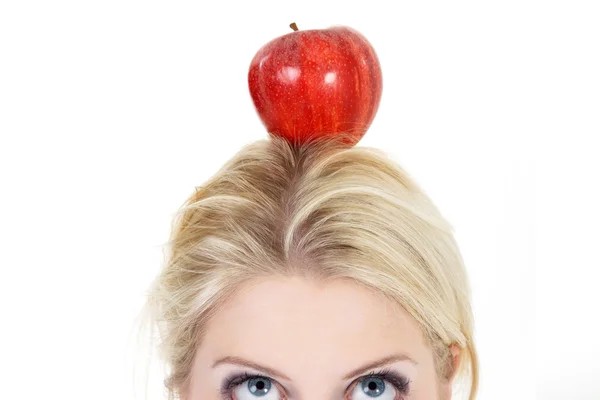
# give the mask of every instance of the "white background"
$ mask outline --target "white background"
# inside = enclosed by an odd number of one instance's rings
[[[598,136],[600,132],[600,15],[595,2],[566,1],[316,2],[86,1],[4,1],[0,5],[0,399],[134,399],[130,352],[135,343],[133,324],[143,302],[143,293],[163,262],[161,247],[168,237],[172,215],[189,195],[247,142],[267,137],[247,90],[247,69],[252,56],[265,42],[291,31],[288,25],[295,20],[300,29],[319,29],[340,24],[360,30],[374,46],[382,65],[384,88],[378,115],[360,145],[385,149],[418,181],[453,225],[471,275],[481,369],[480,399],[600,399],[599,366],[599,252],[600,238]],[[150,378],[151,399],[162,386],[158,375]]]

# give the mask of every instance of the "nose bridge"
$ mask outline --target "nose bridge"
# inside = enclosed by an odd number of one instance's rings
[[[309,386],[302,386],[298,388],[298,397],[290,397],[289,400],[343,400],[345,393],[339,392],[337,388],[330,384],[326,385],[317,386],[313,385]]]
[[[323,346],[322,343],[334,343],[339,342],[339,332],[332,332],[316,325],[312,332],[300,338],[296,338],[294,356],[296,361],[294,371],[290,371],[294,385],[294,392],[285,400],[345,400],[347,385],[341,380],[336,361],[339,357],[335,346]]]
[[[305,363],[303,368],[296,370],[294,374],[294,392],[290,393],[286,400],[344,400],[346,388],[346,384],[340,380],[339,376],[334,377],[325,369],[320,367],[324,365],[316,356],[309,364]]]

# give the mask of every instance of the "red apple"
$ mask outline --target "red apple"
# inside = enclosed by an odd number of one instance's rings
[[[336,26],[325,29],[298,31],[295,24],[290,24],[295,31],[276,38],[264,45],[254,57],[250,65],[248,76],[249,90],[258,114],[270,134],[282,136],[295,143],[308,141],[322,136],[343,135],[342,141],[352,146],[362,138],[373,121],[379,105],[382,91],[382,76],[378,58],[373,48],[363,35],[350,27]]]

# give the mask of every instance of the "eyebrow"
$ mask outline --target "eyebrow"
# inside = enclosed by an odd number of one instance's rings
[[[245,359],[240,357],[231,356],[227,356],[217,360],[213,364],[213,368],[221,364],[232,364],[251,368],[262,371],[273,377],[290,381],[292,380],[284,374],[274,369]],[[341,379],[347,380],[366,372],[372,369],[396,362],[403,361],[408,361],[415,365],[419,365],[416,361],[408,355],[403,353],[388,356],[374,361],[357,368],[350,372]]]
[[[374,361],[355,369],[343,377],[343,380],[347,380],[364,373],[372,369],[393,363],[401,361],[408,361],[415,365],[419,365],[416,361],[407,354],[403,353],[399,353],[382,358]]]
[[[221,364],[231,364],[243,366],[266,372],[269,375],[277,378],[286,380],[291,381],[291,379],[284,374],[279,372],[272,368],[258,364],[240,357],[231,356],[227,356],[215,361],[212,367],[214,368]]]

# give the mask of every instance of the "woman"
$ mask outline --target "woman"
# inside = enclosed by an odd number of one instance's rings
[[[151,287],[147,307],[160,334],[160,352],[170,371],[165,383],[171,399],[197,400],[306,399],[450,400],[460,378],[466,378],[468,399],[474,400],[479,380],[468,278],[449,224],[410,177],[381,151],[363,147],[349,148],[334,138],[317,140],[297,146],[273,135],[269,139],[248,144],[187,200],[174,222],[167,263]]]

